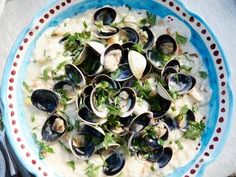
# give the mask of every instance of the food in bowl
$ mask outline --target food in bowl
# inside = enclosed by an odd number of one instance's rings
[[[43,160],[57,172],[57,176],[127,176],[131,177],[142,176],[164,176],[172,173],[175,169],[185,165],[193,159],[201,144],[200,138],[204,131],[209,109],[208,103],[211,96],[207,72],[203,64],[201,56],[183,33],[188,33],[170,24],[165,20],[149,12],[132,9],[128,7],[111,7],[107,6],[94,10],[89,10],[84,13],[65,20],[60,25],[47,29],[38,40],[31,60],[28,65],[28,74],[23,84],[26,110],[35,143],[39,153],[39,158]]]

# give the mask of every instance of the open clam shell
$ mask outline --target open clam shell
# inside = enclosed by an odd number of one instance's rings
[[[177,49],[177,44],[174,38],[169,35],[165,34],[160,36],[159,36],[156,42],[156,49],[161,52],[167,55],[170,54],[176,53],[175,52]]]
[[[137,79],[141,79],[143,75],[146,68],[147,64],[146,58],[141,54],[135,51],[131,50],[130,49],[128,56],[128,60],[130,67],[131,70],[133,74]]]
[[[123,50],[122,46],[116,43],[114,44],[112,44],[106,48],[104,53],[101,56],[101,63],[106,71],[111,72],[113,72],[117,70],[119,66],[122,56],[123,52]]]
[[[78,58],[72,63],[75,65],[79,67],[83,73],[89,77],[92,77],[102,72],[103,71],[103,67],[101,64],[100,59],[101,55],[105,50],[105,46],[102,44],[98,42],[94,41],[87,42],[83,50]]]
[[[154,44],[155,36],[154,34],[149,27],[145,26],[144,25],[141,29],[142,31],[140,35],[141,36],[140,39],[143,44],[144,42],[144,48],[145,50],[151,48]]]
[[[93,79],[92,84],[94,88],[98,86],[99,86],[99,84],[107,82],[105,83],[107,83],[109,88],[118,89],[119,87],[119,86],[112,78],[107,75],[103,74],[99,74],[101,75],[98,75]]]
[[[123,154],[119,152],[115,152],[110,155],[110,156],[105,159],[105,162],[103,166],[103,173],[108,176],[112,176],[120,172],[123,168],[125,164],[125,158]]]
[[[171,159],[173,154],[173,150],[169,147],[165,147],[163,153],[161,157],[157,162],[157,163],[159,167],[159,168],[163,168],[164,167],[169,163]]]
[[[76,88],[72,82],[68,81],[60,81],[56,83],[53,88],[54,91],[62,95],[66,96],[66,99],[68,99],[67,104],[69,104],[73,103],[76,99],[76,97],[75,92]]]
[[[95,34],[96,37],[102,39],[109,39],[111,38],[118,33],[119,33],[119,28],[114,27],[106,25],[102,27],[97,30]]]
[[[103,25],[109,25],[116,19],[116,15],[117,15],[115,10],[113,8],[109,7],[104,7],[99,9],[95,12],[94,17],[94,21],[97,22],[102,22]]]
[[[153,113],[151,112],[146,112],[144,113],[143,113],[135,117],[131,122],[129,126],[129,129],[131,133],[137,133],[141,131],[147,126],[148,126],[150,122],[153,117]]]
[[[120,106],[121,110],[121,114],[118,116],[123,117],[127,117],[133,113],[135,105],[136,105],[136,94],[134,90],[130,88],[126,87],[122,88],[121,88],[117,94],[118,99],[119,97],[118,105]]]
[[[118,82],[122,82],[128,80],[133,77],[133,74],[130,68],[129,64],[121,64],[118,69],[119,70],[117,70],[114,72],[110,74],[114,76],[113,79]]]
[[[136,30],[132,29],[134,28],[126,27],[124,27],[120,29],[120,37],[123,42],[129,42],[138,43],[139,41],[139,35]]]
[[[80,69],[75,66],[76,65],[71,64],[67,64],[65,67],[65,72],[67,76],[75,86],[81,88],[85,86],[86,84],[86,80],[83,74],[80,70]]]
[[[182,114],[178,115],[175,119],[177,123],[177,125],[182,131],[186,131],[188,127],[190,122],[192,121],[192,122],[196,121],[196,119],[195,115],[192,110],[188,109],[189,110],[185,113],[187,114]]]
[[[58,115],[54,114],[47,119],[43,126],[41,133],[42,136],[45,141],[54,141],[58,139],[64,135],[67,129],[67,127],[68,125],[66,120],[62,117]]]
[[[178,73],[172,73],[174,74],[170,74],[168,78],[168,87],[170,91],[175,91],[179,93],[177,94],[182,94],[186,93],[191,89],[193,85],[193,81],[192,77],[189,76],[184,74]]]
[[[58,95],[54,92],[50,90],[44,89],[38,89],[33,91],[31,97],[31,101],[34,106],[40,110],[51,113],[55,111],[57,108],[59,103],[59,99]]]

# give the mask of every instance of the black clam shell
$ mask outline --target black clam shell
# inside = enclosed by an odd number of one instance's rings
[[[135,133],[137,133],[141,131],[147,126],[149,125],[150,121],[153,116],[154,115],[150,112],[146,112],[144,113],[143,113],[135,117],[130,124],[129,127],[130,132]]]
[[[116,12],[113,8],[109,7],[103,7],[105,8],[101,8],[96,11],[94,15],[94,21],[101,22],[104,24],[102,25],[110,25],[116,18]]]
[[[157,104],[154,104],[158,106],[156,107],[151,106],[151,111],[153,112],[154,118],[159,118],[165,115],[170,108],[171,106],[171,101],[164,98],[157,94],[156,99],[155,99]]]
[[[62,117],[58,115],[54,115],[56,114],[52,115],[46,120],[46,121],[43,126],[42,131],[41,129],[41,134],[44,140],[47,141],[54,141],[61,137],[62,136],[63,136],[66,131],[67,127],[67,123],[65,119]],[[53,125],[56,119],[59,119],[63,121],[63,125],[65,129],[64,130],[63,132],[57,132],[57,131],[53,129]]]
[[[154,43],[155,37],[153,33],[149,27],[145,26],[144,26],[141,28],[143,32],[146,32],[148,37],[147,40],[147,41],[144,45],[144,49],[147,49],[152,47]]]
[[[44,89],[40,89],[33,91],[33,92],[31,96],[31,101],[34,106],[40,110],[51,113],[55,111],[57,108],[59,103],[59,99],[58,95],[54,92],[50,90]]]
[[[125,164],[125,160],[124,155],[118,152],[115,152],[113,153],[106,159],[104,164],[103,166],[103,170],[104,174],[108,176],[112,176],[120,172],[123,168]]]
[[[82,87],[87,84],[86,83],[86,82],[82,72],[81,72],[79,68],[78,69],[75,65],[71,64],[67,64],[65,67],[65,72],[67,76],[75,86]]]
[[[87,135],[86,134],[82,132],[78,132],[76,136],[78,137],[72,137],[69,143],[70,143],[70,146],[71,150],[75,156],[79,158],[80,159],[85,160],[92,156],[95,150],[95,146],[92,141],[92,137]],[[79,138],[84,139],[80,141],[80,146],[78,147],[73,145],[73,138]]]
[[[129,42],[138,43],[139,41],[139,34],[136,32],[137,31],[132,28],[128,27],[123,27],[120,31],[122,34],[123,32],[125,36],[126,34],[127,41],[125,42]]]
[[[109,87],[114,89],[118,89],[119,87],[119,86],[115,81],[114,82],[112,78],[107,75],[103,74],[99,74],[101,75],[98,75],[93,79],[92,84],[94,88],[99,84],[99,83],[104,82],[104,81],[109,83]]]
[[[166,166],[170,161],[172,157],[173,153],[172,149],[168,147],[164,148],[164,149],[163,153],[161,157],[157,162],[159,166],[159,168],[162,168]]]
[[[156,49],[161,52],[165,54],[173,54],[177,49],[177,44],[174,38],[169,35],[165,34],[160,36],[159,36],[156,42]],[[168,48],[167,52],[166,50],[165,52],[164,48]]]

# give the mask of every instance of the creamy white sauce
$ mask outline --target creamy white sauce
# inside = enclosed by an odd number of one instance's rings
[[[83,29],[83,22],[86,21],[89,30],[94,31],[93,26],[92,28],[94,10],[88,10],[85,13],[66,20],[56,27],[50,28],[44,32],[38,40],[30,63],[28,67],[26,82],[34,89],[41,88],[51,89],[55,83],[51,79],[46,82],[38,78],[45,67],[55,69],[58,64],[64,61],[71,63],[71,56],[64,56],[64,45],[59,42],[63,35],[68,32],[70,33],[81,32]],[[177,168],[186,165],[194,156],[197,152],[196,147],[197,149],[200,139],[194,141],[183,138],[180,141],[184,148],[183,150],[180,150],[175,141],[182,137],[183,133],[179,130],[175,130],[170,133],[169,141],[165,142],[165,146],[171,147],[173,150],[173,156],[169,164],[162,169],[156,169],[155,173],[150,170],[152,164],[146,161],[137,160],[135,157],[126,157],[126,164],[121,173],[115,176],[141,177],[158,177],[171,173]],[[178,115],[181,108],[186,105],[191,109],[193,104],[197,104],[199,106],[199,110],[195,113],[197,121],[201,121],[203,117],[208,117],[208,103],[210,98],[211,92],[208,79],[200,79],[198,71],[205,71],[201,56],[190,42],[180,47],[182,51],[187,51],[190,53],[197,53],[199,57],[190,57],[191,61],[186,60],[184,56],[180,56],[181,63],[186,65],[192,67],[191,75],[197,79],[196,89],[191,93],[179,99],[172,103],[172,107],[175,107],[176,111],[175,112],[171,108],[167,114],[173,118]],[[60,176],[65,177],[81,177],[85,176],[85,170],[87,166],[85,162],[78,159],[64,150],[59,143],[51,143],[50,145],[54,150],[55,154],[47,154],[45,161],[48,166]],[[173,34],[177,31],[181,34],[190,38],[191,34],[187,27],[175,18],[173,23],[168,23],[167,19],[161,19],[157,16],[157,25],[151,28],[155,34],[156,38],[168,31]],[[29,99],[26,97],[25,103],[27,107],[26,112],[31,126],[32,132],[36,133],[39,138],[41,138],[41,129],[48,115],[32,106]],[[136,23],[146,17],[146,12],[133,10],[129,11],[128,8],[122,7],[116,8],[117,14],[116,22],[119,22],[123,16],[126,16],[125,21],[127,26],[137,29]],[[66,111],[69,116],[71,121],[78,120],[75,105],[72,103]],[[139,114],[149,109],[149,106],[147,102],[141,103],[136,106],[136,114]],[[102,165],[103,162],[99,156],[95,155],[89,161]],[[75,161],[75,172],[65,163],[72,160]],[[63,137],[62,140],[67,146],[69,134]],[[31,122],[31,114],[36,116],[35,122]],[[103,177],[102,168],[100,168],[98,177]],[[65,73],[63,69],[56,74],[59,76]],[[114,40],[120,43],[119,38],[115,38]]]

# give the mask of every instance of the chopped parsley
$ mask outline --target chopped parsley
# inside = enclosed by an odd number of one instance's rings
[[[176,39],[175,37],[177,44],[186,44],[187,40],[188,40],[187,37],[180,35],[177,31],[176,34]]]
[[[89,27],[88,26],[86,22],[84,20],[83,22],[83,26],[85,30]]]
[[[118,68],[115,72],[111,73],[111,77],[113,80],[117,79],[120,75],[121,74],[121,70],[119,69]]]
[[[33,91],[26,81],[23,81],[23,85],[24,89],[28,92],[32,92]]]
[[[73,153],[72,152],[70,149],[70,148],[67,147],[62,141],[58,140],[59,144],[69,153]]]
[[[73,161],[70,161],[66,162],[67,165],[72,168],[73,172],[75,169],[75,162]]]
[[[199,74],[202,79],[206,79],[208,76],[207,72],[203,71],[199,71]]]
[[[190,73],[192,71],[192,67],[190,67],[186,65],[181,65],[180,69],[181,69],[187,72],[188,73]]]
[[[146,12],[146,18],[143,19],[138,23],[142,26],[146,26],[144,25],[149,24],[151,26],[157,25],[156,24],[156,15],[151,13],[147,11]]]
[[[132,46],[132,49],[140,53],[142,53],[144,49],[142,48],[144,47],[143,44],[139,43],[136,43],[136,44]]]
[[[34,113],[31,117],[31,122],[34,123],[36,118]]]
[[[47,153],[54,153],[54,152],[53,148],[48,145],[42,141],[37,140],[37,136],[34,132],[32,135],[32,136],[37,146],[38,144],[39,148],[39,157],[40,159],[44,159],[45,158]]]
[[[52,70],[51,71],[51,67],[47,67],[45,68],[44,69],[42,75],[41,77],[40,75],[40,79],[41,79],[47,82],[50,78],[50,74]]]
[[[92,163],[88,162],[87,167],[85,170],[85,175],[86,173],[87,177],[97,177],[98,175],[98,171],[101,167],[101,165],[96,165]]]
[[[112,144],[116,143],[113,138],[113,134],[111,133],[106,133],[105,136],[103,143],[103,146],[105,147],[106,151],[111,143]]]
[[[175,143],[181,151],[182,149],[183,151],[184,147],[179,140],[176,140]]]
[[[148,81],[146,81],[142,82],[137,80],[134,84],[133,88],[138,91],[138,97],[146,99],[148,98],[151,92],[151,87]]]
[[[199,105],[195,104],[193,105],[192,106],[192,112],[195,113],[199,110]]]
[[[205,123],[201,120],[200,122],[196,122],[192,121],[189,122],[189,127],[187,131],[185,132],[184,137],[188,139],[195,140],[200,137],[201,137],[202,133],[203,134],[205,127]]]
[[[171,97],[175,100],[179,98],[180,96],[178,92],[176,91],[169,91],[171,90],[168,91]]]

